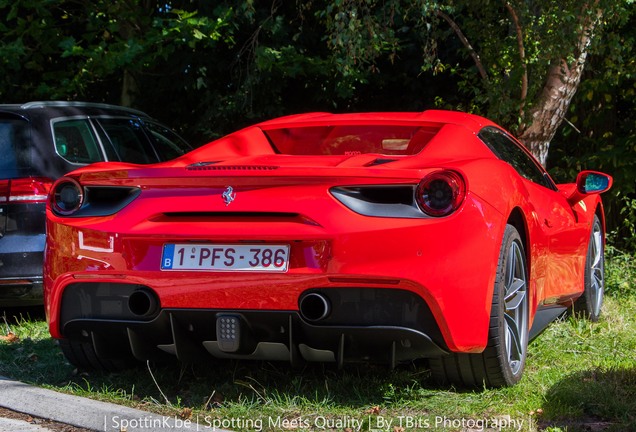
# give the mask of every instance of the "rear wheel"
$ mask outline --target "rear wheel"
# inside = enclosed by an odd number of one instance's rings
[[[604,298],[604,258],[603,229],[599,218],[595,215],[594,217],[586,259],[584,281],[584,292],[576,301],[573,307],[575,314],[581,314],[592,321],[597,321],[599,319]]]
[[[452,384],[465,387],[478,387],[482,386],[495,387],[509,386],[518,382],[522,375],[526,359],[528,339],[529,308],[526,257],[522,241],[516,228],[508,224],[505,231],[499,258],[492,302],[487,348],[480,354],[468,354],[454,353],[443,357],[431,359],[430,364],[433,377],[442,384]]]
[[[66,339],[62,339],[58,341],[63,353],[70,363],[82,370],[86,370],[110,372],[116,372],[133,367],[138,362],[130,355],[126,355],[119,358],[107,359],[97,355],[93,346],[91,343],[76,341]]]

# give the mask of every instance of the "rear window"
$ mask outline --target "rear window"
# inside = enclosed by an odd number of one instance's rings
[[[103,153],[100,148],[99,143],[92,127],[88,119],[72,119],[70,120],[62,120],[53,122],[53,131],[56,150],[58,154],[68,161],[77,164],[86,164],[104,161]]]
[[[370,153],[388,155],[412,155],[420,152],[439,130],[439,128],[416,126],[372,125],[344,125],[342,126],[325,126],[272,129],[263,131],[276,151],[281,154],[298,155],[347,155],[351,156]]]
[[[78,118],[55,120],[53,124],[53,131],[57,153],[69,162],[80,164],[88,164],[107,160],[146,164],[172,159],[182,155],[191,149],[188,144],[167,128],[151,122],[145,123],[136,118],[98,117],[90,118]]]
[[[151,140],[157,151],[159,158],[163,161],[170,160],[181,156],[192,149],[189,144],[168,128],[154,122],[146,121],[145,124],[149,131]]]
[[[0,119],[0,178],[4,179],[15,178],[22,176],[31,169],[31,163],[30,138],[28,134],[28,124],[25,120],[11,119]]]
[[[140,121],[136,119],[100,118],[98,121],[107,135],[104,144],[109,160],[117,160],[140,164],[154,163],[159,162],[159,158],[149,143],[149,139],[146,134]]]

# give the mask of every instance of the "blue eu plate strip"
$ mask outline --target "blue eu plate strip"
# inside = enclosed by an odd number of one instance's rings
[[[173,244],[168,244],[164,245],[162,258],[161,265],[161,269],[172,269],[174,260],[174,253],[175,245]]]

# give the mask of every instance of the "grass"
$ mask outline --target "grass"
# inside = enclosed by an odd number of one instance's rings
[[[559,320],[530,344],[524,378],[517,386],[505,389],[469,391],[435,387],[430,381],[425,363],[405,365],[393,371],[371,365],[348,366],[341,372],[328,365],[316,364],[294,369],[286,363],[210,360],[209,364],[155,366],[114,374],[78,374],[65,360],[55,343],[49,337],[43,318],[23,316],[1,322],[1,336],[13,332],[19,339],[13,342],[0,341],[0,375],[56,390],[139,408],[167,415],[199,421],[203,430],[212,430],[213,426],[236,430],[351,430],[399,432],[417,430],[469,431],[488,430],[510,430],[559,432],[636,430],[636,267],[633,257],[610,249],[611,256],[607,264],[607,295],[602,318],[597,324],[571,316]]]

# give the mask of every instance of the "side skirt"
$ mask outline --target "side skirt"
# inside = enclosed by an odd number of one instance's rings
[[[529,336],[530,340],[534,339],[536,337],[545,330],[549,324],[566,312],[567,308],[563,306],[557,305],[551,305],[549,306],[540,306],[536,312],[533,324],[530,330]]]

